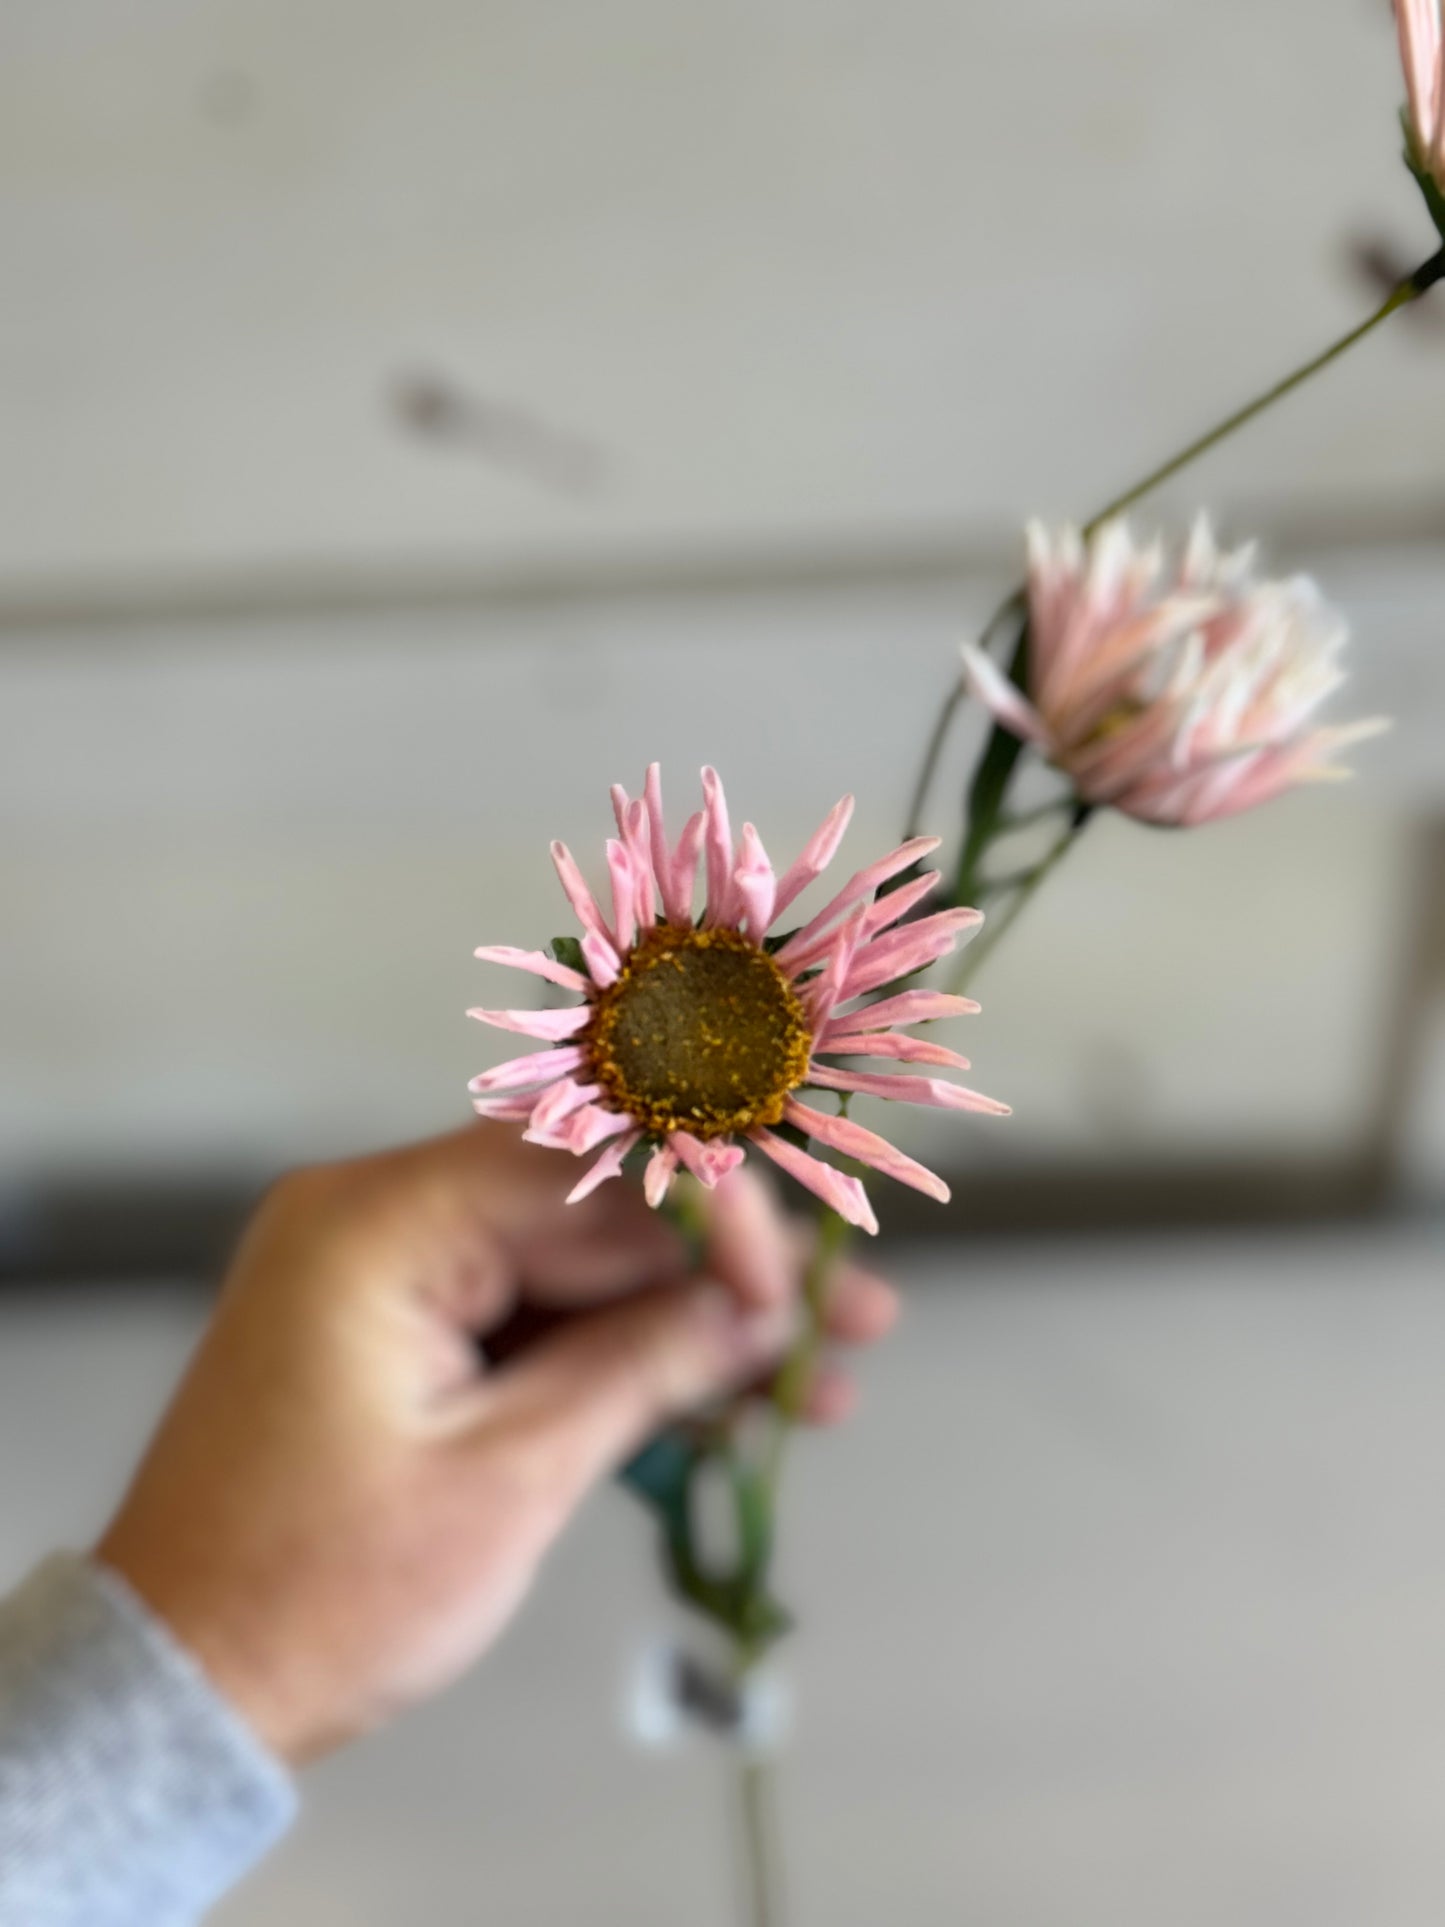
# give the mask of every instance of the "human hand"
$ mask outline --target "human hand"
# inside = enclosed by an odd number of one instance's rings
[[[231,1268],[212,1321],[98,1554],[163,1618],[274,1753],[299,1764],[449,1684],[490,1645],[524,1596],[539,1561],[588,1490],[666,1421],[759,1378],[779,1359],[793,1331],[802,1265],[796,1236],[752,1173],[736,1172],[709,1199],[709,1245],[701,1274],[689,1275],[681,1238],[629,1185],[611,1184],[574,1207],[562,1203],[572,1175],[567,1162],[500,1125],[483,1125],[399,1152],[302,1170],[280,1180],[256,1214]],[[835,1340],[867,1343],[888,1329],[897,1305],[889,1286],[847,1266],[835,1281],[827,1322]],[[826,1367],[812,1390],[808,1415],[823,1423],[844,1416],[852,1398],[847,1378]],[[478,1341],[546,1312],[535,1339],[489,1369]]]

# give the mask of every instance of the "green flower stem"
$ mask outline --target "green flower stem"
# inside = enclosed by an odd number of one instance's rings
[[[1184,469],[1337,360],[1401,308],[1414,301],[1445,274],[1445,247],[1393,289],[1379,308],[1328,347],[1215,425],[1096,513],[1082,528],[1086,538]]]
[[[773,1383],[771,1422],[755,1488],[767,1523],[768,1553],[753,1574],[759,1596],[766,1596],[772,1547],[776,1540],[776,1515],[788,1445],[804,1410],[823,1342],[829,1279],[848,1241],[849,1226],[836,1212],[824,1206],[820,1214],[815,1248],[805,1274],[802,1330]],[[783,1927],[785,1901],[781,1833],[776,1810],[776,1775],[769,1760],[756,1754],[740,1753],[739,1787],[746,1882],[752,1927]],[[735,1669],[740,1684],[744,1684],[766,1648],[744,1632],[735,1637]]]
[[[775,1769],[766,1757],[745,1752],[740,1755],[738,1782],[744,1852],[743,1856],[748,1914],[752,1927],[782,1927],[786,1914],[780,1832],[778,1821]]]
[[[1413,302],[1445,277],[1445,250],[1444,246],[1392,290],[1380,307],[1331,345],[1214,426],[1099,510],[1083,526],[1084,537],[1092,536],[1106,522],[1130,508],[1343,355],[1397,311]],[[905,840],[919,833],[936,770],[955,718],[965,699],[966,689],[960,678],[951,686],[930,734],[909,810]],[[987,648],[1009,615],[1026,611],[1026,591],[1020,586],[1000,606],[980,636],[980,646]],[[955,893],[954,902],[965,902],[965,896]]]

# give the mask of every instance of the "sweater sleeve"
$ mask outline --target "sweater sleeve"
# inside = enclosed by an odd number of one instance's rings
[[[190,1927],[282,1834],[295,1814],[294,1784],[167,1630],[116,1574],[76,1555],[58,1554],[47,1560],[0,1608],[0,1927]]]

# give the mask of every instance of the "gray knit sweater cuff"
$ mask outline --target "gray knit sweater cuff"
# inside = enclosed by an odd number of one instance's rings
[[[188,1927],[280,1837],[295,1813],[294,1784],[167,1630],[115,1574],[75,1555],[50,1557],[15,1594],[0,1602],[0,1927]]]

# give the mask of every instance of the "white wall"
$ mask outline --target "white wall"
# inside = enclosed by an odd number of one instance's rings
[[[596,852],[609,782],[662,755],[675,785],[710,756],[780,853],[847,787],[860,792],[859,852],[894,833],[917,746],[963,634],[1008,581],[1025,510],[1079,510],[1364,308],[1349,240],[1379,233],[1416,259],[1429,243],[1396,154],[1397,71],[1385,5],[1134,0],[750,6],[463,4],[463,0],[92,4],[10,0],[0,28],[0,1157],[13,1175],[61,1162],[281,1157],[445,1122],[488,1044],[458,1013],[502,988],[469,961],[478,939],[541,940],[562,923],[544,852],[553,833]],[[1361,782],[1189,840],[1098,828],[984,984],[987,1014],[966,1027],[980,1085],[1016,1102],[1014,1124],[950,1126],[979,1160],[1344,1144],[1370,1100],[1406,913],[1406,824],[1442,802],[1445,335],[1404,320],[1173,493],[1178,510],[1212,499],[1232,529],[1271,528],[1280,567],[1314,566],[1356,620],[1358,685],[1345,707],[1397,712],[1396,736],[1361,753]],[[603,450],[603,486],[579,495],[403,430],[388,398],[398,375],[426,367]]]

